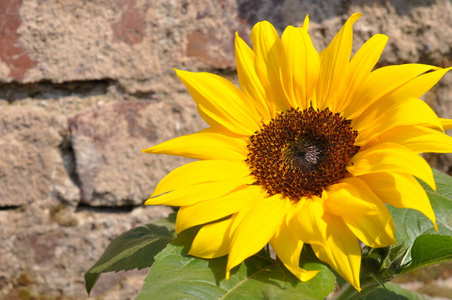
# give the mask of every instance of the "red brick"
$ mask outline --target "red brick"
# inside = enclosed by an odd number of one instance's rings
[[[21,81],[27,70],[34,66],[36,63],[33,59],[29,57],[27,51],[22,46],[20,42],[20,36],[17,31],[21,24],[21,20],[19,12],[22,2],[22,0],[10,0],[8,1],[0,1],[0,60],[4,62],[10,69],[9,76],[14,80]]]

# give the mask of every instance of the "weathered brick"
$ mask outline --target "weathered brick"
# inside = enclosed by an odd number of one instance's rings
[[[12,0],[8,1],[0,1],[0,61],[7,65],[8,72],[0,70],[0,80],[7,81],[13,80],[17,81],[21,81],[28,70],[36,65],[36,63],[28,54],[26,49],[22,46],[18,29],[21,25],[22,22],[20,14],[20,8],[22,4],[22,0]]]
[[[199,129],[201,124],[199,119],[194,119],[190,122],[180,120],[182,115],[190,115],[189,111],[195,110],[193,104],[186,105],[161,103],[153,101],[130,101],[103,105],[74,116],[70,121],[71,141],[75,156],[77,174],[81,188],[83,202],[93,206],[99,205],[106,206],[139,205],[143,203],[155,187],[159,179],[172,169],[189,160],[159,155],[142,154],[141,150],[164,140],[169,136],[181,133],[190,129],[194,130]]]

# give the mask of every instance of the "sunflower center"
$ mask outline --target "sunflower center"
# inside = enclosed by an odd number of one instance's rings
[[[358,151],[359,147],[354,145],[358,132],[350,126],[351,121],[341,117],[338,113],[334,114],[328,109],[317,111],[311,108],[302,111],[292,108],[282,113],[250,137],[250,142],[248,146],[249,153],[246,161],[257,181],[256,183],[264,186],[270,195],[281,194],[297,202],[301,197],[314,195],[321,196],[323,190],[347,176],[346,166],[348,162]]]

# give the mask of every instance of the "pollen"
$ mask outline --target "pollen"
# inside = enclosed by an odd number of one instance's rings
[[[337,113],[333,114],[328,108],[321,111],[310,108],[302,111],[292,108],[284,112],[280,113],[260,130],[250,137],[248,147],[248,156],[246,160],[252,173],[256,179],[256,184],[262,185],[270,195],[282,194],[294,201],[299,201],[302,197],[315,195],[321,196],[323,190],[347,176],[346,166],[350,159],[358,152],[359,148],[355,143],[358,132],[351,127],[351,121],[344,118]]]

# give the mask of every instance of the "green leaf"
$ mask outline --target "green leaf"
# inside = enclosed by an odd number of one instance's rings
[[[124,270],[131,270],[136,268],[141,269],[151,266],[154,262],[154,256],[160,252],[169,243],[173,240],[173,232],[170,223],[166,224],[162,221],[163,226],[158,226],[153,224],[137,227],[122,234],[113,240],[99,259],[85,274],[85,280],[87,292],[90,292],[101,273]]]
[[[183,232],[171,243],[155,257],[155,262],[151,268],[144,285],[137,299],[263,299],[323,299],[335,288],[335,280],[334,276],[327,266],[319,262],[307,247],[303,256],[302,267],[309,270],[322,270],[312,280],[302,283],[286,269],[282,263],[269,257],[264,250],[246,260],[239,266],[233,269],[229,280],[225,279],[227,257],[208,260],[187,256],[190,244],[198,230],[194,228]]]
[[[404,289],[396,284],[389,283],[385,283],[385,287],[379,287],[363,297],[359,298],[361,300],[372,300],[376,299],[381,300],[425,300],[429,299],[422,295],[415,292]]]
[[[153,225],[166,227],[171,233],[172,231],[174,238],[175,236],[175,223],[177,215],[177,213],[173,213],[168,216],[169,217],[159,219],[152,222]]]
[[[403,273],[439,262],[451,259],[450,252],[452,252],[449,241],[452,234],[452,177],[433,169],[437,187],[436,192],[422,182],[421,183],[426,191],[434,210],[439,231],[435,231],[432,222],[419,212],[411,209],[400,209],[392,207],[388,207],[393,217],[396,227],[396,238],[399,245],[403,245],[408,250],[404,261],[411,263],[401,271]],[[444,250],[444,246],[450,247]],[[423,252],[427,249],[427,253]]]
[[[436,235],[422,235],[416,239],[412,249],[412,261],[407,270],[408,271],[447,261],[452,259],[452,236]]]

